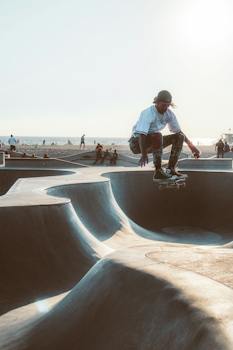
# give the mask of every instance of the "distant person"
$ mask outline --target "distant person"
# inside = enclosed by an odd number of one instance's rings
[[[42,143],[44,146],[46,142],[45,140],[45,138]]]
[[[16,151],[16,147],[17,141],[13,135],[11,133],[9,140],[8,138],[8,143],[10,146],[10,151]]]
[[[95,149],[96,155],[96,157],[94,163],[95,164],[99,163],[97,162],[102,160],[103,146],[99,143],[98,143]]]
[[[217,158],[224,158],[224,143],[222,139],[218,139],[220,140],[216,143],[215,148],[216,151],[217,149]]]
[[[115,149],[110,160],[110,164],[112,165],[116,165],[117,159],[118,159],[118,155],[116,149]]]
[[[224,146],[224,151],[225,153],[230,152],[230,147],[228,143],[227,142],[226,140]]]
[[[184,175],[177,170],[176,167],[183,145],[184,140],[187,143],[195,158],[200,158],[200,151],[192,144],[181,130],[180,126],[174,113],[169,107],[174,105],[172,101],[172,95],[167,90],[161,90],[155,98],[152,105],[141,112],[139,118],[133,128],[133,135],[129,141],[132,152],[137,153],[141,153],[141,157],[139,161],[139,165],[144,166],[148,163],[148,153],[153,153],[153,160],[155,168],[153,176],[153,181],[172,178],[172,176],[181,177]],[[162,169],[162,162],[163,148],[171,145],[172,146],[167,168],[168,169]],[[163,136],[161,132],[167,125],[171,134]]]
[[[72,145],[72,142],[68,139],[67,143],[68,145]]]
[[[48,154],[46,152],[43,157],[44,158],[46,159],[49,158]]]
[[[81,137],[80,145],[80,149],[85,149],[85,135],[84,133]]]

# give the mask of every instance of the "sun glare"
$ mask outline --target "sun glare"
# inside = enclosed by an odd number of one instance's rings
[[[46,300],[40,300],[34,303],[37,309],[40,313],[47,313],[50,309],[50,308]]]
[[[227,0],[226,1],[222,0],[204,0],[197,0],[187,7],[186,6],[183,20],[183,24],[182,33],[185,38],[188,45],[192,47],[204,48],[208,49],[209,48],[216,47],[221,48],[226,46],[231,36],[231,28],[229,14],[230,16],[230,7],[232,7],[231,3]]]

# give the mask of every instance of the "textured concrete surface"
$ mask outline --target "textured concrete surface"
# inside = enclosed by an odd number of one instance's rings
[[[1,244],[0,249],[1,269],[0,306],[0,349],[46,349],[125,349],[192,350],[217,349],[229,350],[233,348],[233,293],[232,262],[233,231],[232,220],[233,192],[233,171],[188,171],[187,187],[179,191],[169,190],[160,191],[152,181],[152,169],[97,167],[66,171],[26,169],[10,170],[0,168],[0,179],[5,178],[5,194],[0,197]],[[11,170],[14,175],[14,180],[19,179],[12,185]]]
[[[221,169],[228,170],[232,169],[232,158],[201,158],[197,159],[181,159],[178,164],[180,169],[186,169],[184,170],[195,169],[218,170]]]

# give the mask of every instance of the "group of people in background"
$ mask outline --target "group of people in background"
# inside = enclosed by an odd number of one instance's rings
[[[95,148],[95,159],[93,164],[102,164],[106,163],[104,162],[108,160],[110,165],[115,165],[117,164],[118,154],[116,149],[112,150],[112,148],[106,148],[105,151],[103,147],[104,146],[99,143],[98,142]],[[16,152],[16,145],[19,144],[19,140],[16,139],[13,134],[11,134],[8,140],[9,147],[9,151],[5,149],[5,153],[8,154],[8,152]],[[83,134],[80,139],[80,150],[84,150],[85,148],[85,134]],[[28,158],[30,156],[24,152],[20,155],[24,158]],[[0,141],[0,148],[1,148],[6,145],[4,143]],[[49,158],[49,157],[48,153],[45,153],[43,158]],[[46,145],[46,141],[47,140],[43,139],[42,144],[44,146]],[[33,152],[32,158],[36,158],[36,156]],[[69,139],[67,144],[72,144]],[[52,143],[51,146],[55,145],[55,143]],[[94,146],[96,143],[96,141],[94,141]]]
[[[112,153],[111,149],[108,149],[104,150],[102,145],[99,143],[98,143],[95,149],[96,157],[94,163],[93,163],[94,165],[98,163],[100,164],[104,164],[105,160],[109,160],[109,164],[112,165],[116,165],[118,157],[118,152],[117,154],[116,148]]]
[[[232,153],[233,151],[233,145],[231,148],[230,146],[227,142],[226,140],[225,143],[222,139],[218,139],[220,140],[217,142],[215,146],[215,150],[217,151],[217,158],[224,158],[224,154],[231,151]]]

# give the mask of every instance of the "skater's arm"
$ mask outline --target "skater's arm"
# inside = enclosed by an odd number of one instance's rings
[[[146,145],[146,135],[143,134],[139,134],[139,144],[141,152],[141,157],[139,161],[139,164],[141,167],[146,165],[148,162],[147,150]]]
[[[199,158],[200,156],[200,152],[193,144],[188,138],[182,131],[178,132],[181,133],[184,137],[184,141],[188,146],[190,149],[192,153],[195,158]]]

